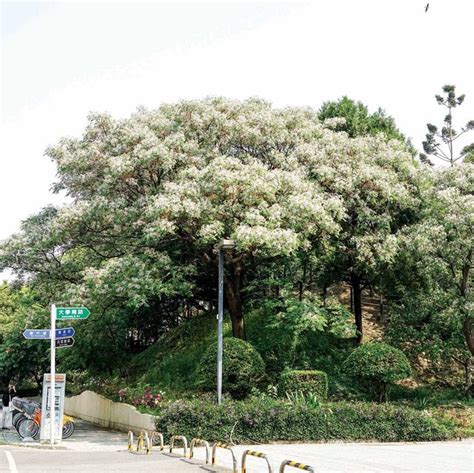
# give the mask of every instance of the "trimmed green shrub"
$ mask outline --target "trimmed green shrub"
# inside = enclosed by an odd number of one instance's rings
[[[332,441],[336,440],[353,441],[422,441],[443,440],[454,437],[456,432],[452,432],[432,418],[428,413],[403,406],[395,406],[388,404],[360,403],[350,403],[346,402],[332,403],[315,408],[311,408],[302,404],[292,405],[281,400],[253,398],[246,401],[226,401],[220,405],[207,401],[198,400],[188,401],[179,401],[167,405],[160,410],[156,420],[156,428],[167,437],[178,434],[191,438],[203,438],[211,442],[216,441],[242,443],[261,443],[277,441]]]
[[[248,396],[252,388],[259,384],[265,376],[265,365],[260,355],[251,344],[240,339],[233,338],[224,338],[223,347],[223,393],[228,392],[234,399],[243,399]],[[216,357],[217,351],[217,342],[209,346],[202,358],[197,371],[197,387],[206,390],[215,390],[217,382],[216,377],[217,361]]]
[[[327,398],[328,388],[328,378],[326,373],[322,371],[312,370],[287,370],[282,373],[278,387],[279,394],[284,395],[291,392],[300,392],[306,395],[309,394],[315,394],[319,399],[323,400]]]
[[[350,375],[361,379],[366,382],[375,393],[380,402],[387,400],[387,388],[390,383],[407,378],[413,374],[408,359],[402,351],[396,348],[382,342],[372,342],[362,345],[355,349],[346,360],[343,365],[343,369]]]

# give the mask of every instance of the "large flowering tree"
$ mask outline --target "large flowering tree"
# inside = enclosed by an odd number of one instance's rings
[[[58,166],[57,191],[65,190],[74,202],[58,211],[50,209],[26,224],[22,233],[12,238],[3,248],[4,265],[45,278],[49,283],[56,278],[66,281],[62,297],[84,301],[104,307],[120,304],[134,308],[148,304],[154,298],[189,294],[196,290],[197,269],[213,274],[216,266],[216,245],[224,238],[234,239],[236,247],[227,260],[226,293],[235,336],[243,337],[242,281],[249,258],[265,261],[280,255],[291,255],[298,249],[319,246],[338,231],[344,207],[337,197],[327,196],[297,161],[295,154],[297,148],[323,137],[324,132],[313,111],[297,109],[274,110],[268,103],[257,100],[237,102],[220,99],[210,99],[165,106],[156,111],[141,110],[129,119],[115,120],[106,115],[93,115],[82,139],[65,139],[47,152]],[[36,225],[39,219],[46,225]]]
[[[276,109],[261,100],[233,101],[218,98],[167,105],[155,111],[140,110],[130,118],[116,121],[107,115],[92,115],[81,139],[65,139],[47,151],[58,167],[57,191],[65,190],[73,202],[61,209],[47,209],[26,222],[21,232],[2,246],[0,264],[34,276],[35,280],[65,302],[87,303],[105,315],[113,310],[135,310],[169,298],[195,298],[208,303],[215,298],[216,247],[223,238],[235,240],[235,248],[227,257],[225,294],[235,336],[244,337],[242,290],[248,268],[273,263],[279,258],[309,252],[335,273],[347,273],[359,296],[364,281],[381,269],[393,258],[396,250],[394,234],[404,223],[417,204],[418,169],[402,144],[382,136],[353,138],[327,128],[337,125],[337,118],[322,125],[314,111],[307,109]],[[363,330],[359,309],[355,315],[360,335]]]

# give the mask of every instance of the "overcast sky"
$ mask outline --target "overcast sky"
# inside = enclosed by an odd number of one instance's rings
[[[372,111],[381,106],[396,119],[398,126],[420,149],[427,120],[439,124],[444,114],[433,98],[444,83],[451,83],[468,96],[458,115],[463,121],[474,117],[473,0],[431,0],[428,12],[424,12],[426,0],[318,0],[303,2],[214,2],[43,2],[1,1],[1,106],[0,241],[19,229],[20,221],[49,203],[59,203],[64,198],[48,192],[55,176],[55,168],[44,155],[44,149],[64,136],[78,136],[83,132],[88,111],[107,111],[118,117],[129,116],[140,104],[152,109],[165,102],[216,95],[242,99],[256,95],[270,100],[277,106],[319,106],[325,101],[346,95],[366,103]]]

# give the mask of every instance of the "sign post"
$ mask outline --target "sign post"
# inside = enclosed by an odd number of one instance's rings
[[[51,395],[50,397],[51,401],[50,422],[51,420],[50,429],[50,441],[51,445],[54,445],[55,431],[54,429],[55,425],[55,404],[56,394],[55,385],[56,369],[55,362],[56,340],[56,305],[52,303],[51,310]]]
[[[62,422],[64,406],[65,378],[65,374],[60,375],[56,375],[56,348],[71,347],[74,343],[74,339],[75,331],[73,327],[68,327],[56,329],[56,320],[87,319],[91,313],[87,307],[61,307],[57,308],[55,304],[51,304],[51,315],[50,329],[26,329],[23,333],[24,338],[29,339],[50,339],[50,374],[45,375],[43,386],[42,415],[41,440],[45,440],[49,437],[51,445],[54,445],[56,439],[60,441],[62,436]]]

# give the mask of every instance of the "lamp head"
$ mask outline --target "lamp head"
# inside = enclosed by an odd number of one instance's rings
[[[219,249],[226,250],[234,249],[235,247],[236,246],[234,241],[229,239],[223,239],[219,245]]]

